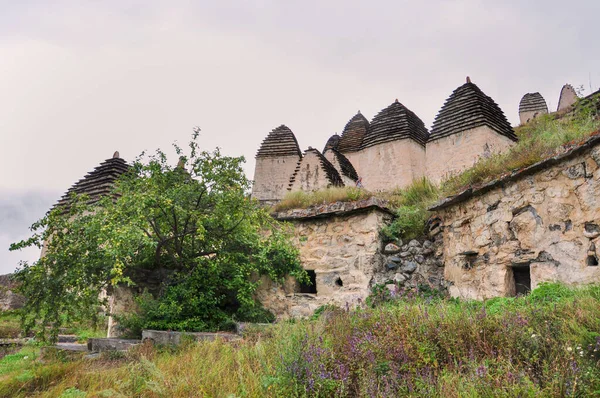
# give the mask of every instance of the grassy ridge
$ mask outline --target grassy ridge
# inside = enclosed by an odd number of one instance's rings
[[[482,158],[472,167],[456,175],[450,177],[441,184],[441,192],[442,196],[454,195],[470,186],[479,185],[500,177],[504,174],[525,168],[547,158],[551,157],[560,152],[565,145],[576,144],[586,139],[600,128],[600,120],[593,114],[583,110],[573,116],[557,119],[555,115],[543,115],[524,125],[518,127],[515,131],[520,140],[507,151],[487,158]]]
[[[32,364],[30,360],[22,370],[12,364],[10,372],[0,375],[0,396],[26,396],[37,393],[41,396],[185,397],[190,396],[233,397],[282,397],[405,396],[426,397],[483,396],[526,397],[593,396],[600,393],[600,286],[572,290],[559,285],[544,285],[526,298],[495,299],[484,302],[450,300],[424,296],[413,291],[390,294],[380,305],[349,312],[342,310],[326,311],[316,320],[281,324],[236,343],[210,342],[194,343],[172,350],[142,346],[125,357],[105,357],[99,360],[70,362],[52,359]]]
[[[423,178],[402,189],[395,189],[388,192],[371,192],[353,187],[347,188],[330,188],[308,193],[299,191],[288,193],[280,203],[275,206],[274,210],[279,211],[294,208],[303,208],[314,205],[339,201],[349,201],[369,198],[373,196],[388,200],[390,207],[396,210],[398,217],[394,223],[382,232],[390,239],[400,238],[411,239],[423,235],[425,222],[429,216],[427,208],[441,198],[454,195],[469,187],[481,185],[500,177],[505,174],[519,170],[555,155],[563,150],[566,146],[578,144],[600,130],[600,121],[594,107],[580,104],[572,114],[559,118],[556,114],[544,115],[516,129],[519,141],[507,151],[487,158],[482,158],[472,167],[460,173],[450,176],[438,186]]]

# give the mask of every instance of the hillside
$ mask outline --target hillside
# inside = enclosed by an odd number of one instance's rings
[[[229,397],[283,397],[405,396],[426,397],[478,396],[529,397],[592,396],[600,391],[600,286],[593,286],[582,289],[571,289],[558,285],[544,285],[527,297],[501,298],[482,302],[440,298],[434,290],[400,291],[376,290],[367,303],[355,311],[332,308],[324,309],[312,319],[276,325],[269,329],[256,329],[247,333],[243,340],[233,343],[215,342],[189,343],[178,348],[156,347],[146,344],[125,355],[113,354],[94,359],[67,360],[64,356],[39,355],[39,348],[27,347],[0,360],[0,396],[85,397],[183,397],[194,396]]]

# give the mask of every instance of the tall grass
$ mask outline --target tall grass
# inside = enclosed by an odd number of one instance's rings
[[[600,119],[586,111],[581,110],[575,115],[557,119],[555,115],[544,115],[515,129],[519,140],[512,148],[505,152],[481,159],[472,167],[456,175],[450,177],[442,183],[441,191],[444,196],[455,194],[468,187],[485,183],[506,174],[529,166],[556,154],[567,144],[578,143],[588,137],[600,128]]]
[[[275,211],[281,211],[296,208],[305,208],[310,206],[328,203],[363,200],[372,197],[373,193],[361,188],[351,187],[333,187],[312,192],[296,191],[287,193],[283,199],[273,207]]]
[[[420,237],[424,234],[425,224],[429,216],[427,208],[435,202],[439,197],[439,188],[425,177],[415,181],[410,185],[401,189],[397,189],[386,195],[391,207],[396,209],[396,217],[392,223],[382,229],[383,235],[392,240],[401,239],[411,239]]]
[[[388,301],[375,308],[364,308],[354,311],[339,310],[326,312],[317,319],[278,324],[262,334],[235,343],[213,342],[191,343],[174,350],[143,345],[124,357],[106,356],[100,359],[73,361],[47,360],[3,376],[0,380],[0,396],[43,396],[181,397],[196,396],[225,397],[315,397],[478,396],[531,397],[594,396],[600,389],[600,286],[574,289],[558,285],[544,285],[528,297],[495,299],[484,302],[425,298],[413,292],[394,292],[402,300]]]

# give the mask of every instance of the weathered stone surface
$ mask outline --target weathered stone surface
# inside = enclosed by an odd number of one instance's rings
[[[593,239],[597,238],[600,234],[600,226],[594,223],[585,223],[584,228],[584,235],[586,238]]]
[[[398,269],[399,265],[397,263],[393,262],[390,262],[386,264],[386,269],[390,271]]]
[[[443,256],[445,267],[444,273],[452,295],[468,298],[481,299],[497,296],[509,296],[514,294],[514,280],[512,267],[529,267],[532,289],[546,281],[561,281],[568,284],[578,284],[600,282],[600,267],[594,265],[597,248],[595,241],[600,238],[600,168],[586,166],[595,162],[594,155],[600,153],[600,138],[593,137],[579,147],[575,147],[567,153],[545,161],[516,174],[488,184],[477,191],[472,190],[458,199],[440,202],[434,215],[443,220]],[[470,251],[477,253],[471,267],[466,266],[465,256],[461,254]]]
[[[5,275],[0,275],[0,310],[2,311],[13,310],[21,308],[25,303],[25,297],[14,292],[17,287],[16,282],[12,278],[12,274],[7,274]]]
[[[115,351],[125,351],[141,343],[141,340],[133,339],[104,338],[88,338],[87,349],[92,352]]]
[[[408,261],[402,266],[401,271],[405,273],[412,273],[417,269],[418,265],[417,263],[410,261]]]
[[[401,251],[401,248],[397,245],[393,243],[388,243],[385,247],[383,253],[386,254],[395,254]]]
[[[300,250],[300,258],[304,269],[315,271],[317,294],[299,294],[298,286],[292,277],[281,287],[263,278],[262,285],[257,293],[259,300],[279,318],[310,316],[320,305],[333,304],[343,308],[347,305],[353,306],[366,299],[370,291],[371,284],[378,272],[387,272],[386,263],[393,267],[394,262],[388,261],[382,253],[379,231],[392,216],[387,210],[377,207],[373,201],[362,201],[362,207],[356,203],[345,203],[339,206],[324,206],[320,212],[315,209],[293,210],[277,215],[292,222],[295,234],[294,241]],[[338,278],[343,282],[343,287],[336,283]]]
[[[354,306],[364,301],[374,285],[387,284],[391,281],[412,287],[424,283],[436,288],[442,288],[443,261],[435,255],[441,246],[442,235],[437,236],[435,241],[420,242],[416,240],[400,247],[402,242],[395,242],[394,255],[387,255],[379,232],[385,223],[391,220],[391,213],[370,203],[359,208],[354,204],[322,206],[320,212],[314,209],[292,210],[275,215],[292,222],[295,234],[294,241],[299,248],[301,261],[305,269],[315,271],[317,294],[300,294],[298,284],[290,277],[281,287],[265,278],[261,280],[262,284],[257,293],[257,298],[280,319],[310,316],[320,305],[331,304],[341,307]],[[429,252],[425,254],[424,244]]]
[[[404,274],[400,273],[396,273],[393,279],[395,283],[400,284],[404,283],[408,278]]]

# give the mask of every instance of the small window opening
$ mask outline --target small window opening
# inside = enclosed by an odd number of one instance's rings
[[[335,282],[336,285],[340,287],[343,287],[343,283],[342,279],[338,277]]]
[[[516,296],[520,296],[529,294],[531,290],[531,281],[530,266],[525,264],[525,266],[512,267]]]
[[[317,293],[316,280],[316,274],[314,270],[306,270],[307,273],[309,278],[309,282],[307,283],[300,283],[299,285],[300,293],[304,293],[315,294]]]
[[[598,258],[594,255],[589,255],[587,258],[586,262],[587,266],[597,266],[599,265],[598,260]]]

